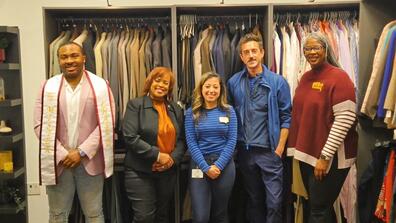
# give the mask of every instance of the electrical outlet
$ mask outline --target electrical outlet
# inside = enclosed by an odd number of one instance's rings
[[[29,184],[27,185],[28,195],[40,195],[41,192],[39,184],[35,183],[31,183],[33,184]]]

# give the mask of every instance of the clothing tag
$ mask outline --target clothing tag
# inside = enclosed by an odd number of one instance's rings
[[[203,178],[203,173],[201,169],[192,169],[192,178]]]
[[[322,91],[322,89],[324,86],[325,85],[321,82],[313,82],[312,85],[312,89],[313,89],[317,90]]]
[[[386,117],[387,118],[391,118],[392,116],[392,111],[391,110],[387,110],[385,118]]]
[[[219,117],[219,122],[221,123],[225,123],[225,124],[229,123],[229,118],[227,117]]]

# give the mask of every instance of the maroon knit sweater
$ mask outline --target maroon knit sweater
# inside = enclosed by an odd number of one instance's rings
[[[293,100],[292,117],[288,141],[288,155],[292,155],[299,160],[315,166],[316,162],[320,155],[326,143],[331,144],[331,141],[336,141],[336,139],[329,138],[329,134],[335,118],[334,113],[338,111],[349,111],[355,113],[355,93],[353,84],[346,72],[325,62],[321,67],[309,71],[304,74],[296,90],[295,95]],[[357,153],[357,135],[354,124],[352,127],[344,131],[345,138],[340,147],[337,146],[339,166],[350,166],[347,161],[355,158]]]

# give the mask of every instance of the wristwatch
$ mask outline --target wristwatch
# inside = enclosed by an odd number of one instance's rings
[[[79,148],[77,148],[81,157],[84,157],[86,155],[84,151]]]
[[[321,154],[320,157],[320,159],[328,161],[332,158],[324,154]]]

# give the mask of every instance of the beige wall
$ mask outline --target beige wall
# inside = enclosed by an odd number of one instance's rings
[[[40,83],[45,79],[45,65],[43,23],[43,7],[73,8],[76,7],[96,7],[107,8],[106,0],[4,0],[0,0],[0,25],[13,26],[18,26],[20,30],[22,73],[25,126],[27,175],[27,184],[38,183],[38,142],[33,131],[33,115],[34,101],[38,91]],[[29,196],[28,209],[29,207],[29,223],[42,223],[48,221],[48,207],[45,194],[43,187],[41,195]],[[132,0],[109,0],[114,7],[153,6],[187,5],[186,0],[154,0],[148,1]],[[226,4],[239,5],[246,4],[285,3],[308,3],[309,0],[300,1],[295,0],[224,0]],[[200,2],[198,4],[219,5],[221,0],[201,0],[199,1],[187,1],[190,2]],[[316,0],[315,2],[323,3],[346,2],[342,0]],[[144,3],[150,1],[150,4]]]

